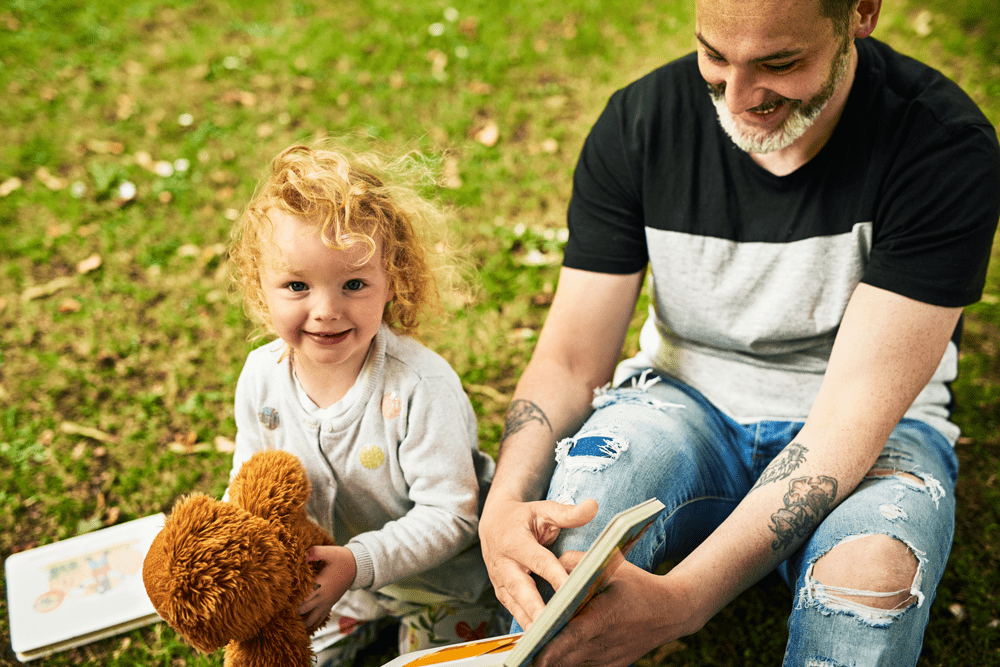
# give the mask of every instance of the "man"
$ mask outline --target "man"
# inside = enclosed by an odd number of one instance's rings
[[[531,573],[556,587],[613,513],[654,495],[668,506],[605,590],[536,657],[536,665],[627,665],[655,647],[697,630],[737,595],[776,567],[795,593],[785,665],[915,664],[932,600],[952,543],[957,429],[948,419],[960,310],[980,297],[1000,208],[1000,156],[995,131],[964,93],[940,74],[868,38],[877,24],[881,0],[696,0],[697,53],[668,64],[615,94],[584,143],[568,215],[570,235],[558,289],[536,350],[516,389],[479,531],[497,595],[523,627],[544,607]],[[600,390],[612,377],[648,266],[651,272],[654,307],[641,335],[640,354],[619,366],[614,389]],[[664,559],[678,562],[666,575],[650,573]]]

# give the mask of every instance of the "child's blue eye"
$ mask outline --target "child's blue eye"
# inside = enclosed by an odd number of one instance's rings
[[[295,281],[288,284],[288,289],[294,292],[299,292],[307,290],[308,286],[303,282]]]
[[[348,291],[355,291],[359,290],[364,286],[364,282],[359,279],[352,279],[346,282],[345,287]]]

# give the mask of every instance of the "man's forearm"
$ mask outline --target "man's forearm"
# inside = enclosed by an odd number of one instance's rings
[[[520,500],[537,500],[545,495],[549,479],[555,466],[554,453],[556,441],[574,432],[589,415],[593,388],[589,388],[557,367],[534,361],[526,370],[519,383],[507,413],[497,459],[497,468],[490,494]]]

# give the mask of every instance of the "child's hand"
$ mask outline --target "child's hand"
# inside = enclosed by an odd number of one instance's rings
[[[298,611],[303,618],[306,628],[311,627],[323,617],[349,588],[356,575],[356,565],[353,553],[349,549],[339,546],[315,546],[307,553],[307,561],[321,561],[326,564],[317,575],[312,593],[304,600]]]

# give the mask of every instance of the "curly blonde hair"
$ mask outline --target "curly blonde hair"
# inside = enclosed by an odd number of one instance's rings
[[[447,217],[444,211],[416,191],[420,181],[430,176],[426,164],[413,154],[390,160],[375,153],[353,154],[343,147],[326,142],[312,145],[294,145],[281,152],[272,162],[269,175],[263,180],[232,232],[229,252],[231,277],[249,318],[261,328],[257,336],[274,332],[261,281],[261,268],[266,244],[271,243],[274,226],[267,213],[274,209],[316,224],[325,246],[342,250],[360,243],[369,249],[362,263],[368,261],[378,250],[377,240],[382,246],[381,258],[393,295],[383,311],[383,322],[398,333],[413,335],[425,314],[442,311],[440,288],[457,285],[456,270],[444,254]]]

